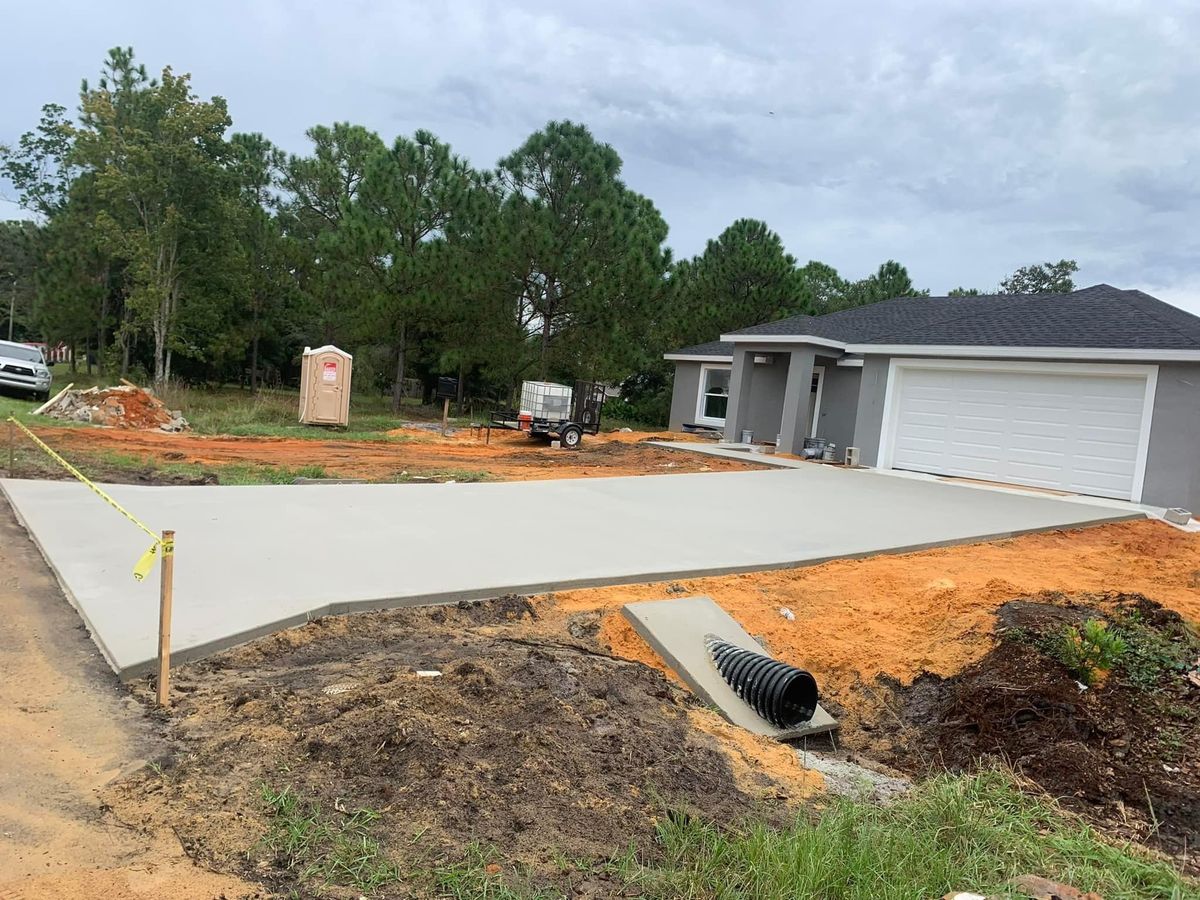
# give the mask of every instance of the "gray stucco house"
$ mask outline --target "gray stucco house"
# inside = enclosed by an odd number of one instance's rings
[[[1102,284],[1065,294],[900,298],[820,316],[805,315],[757,325],[720,336],[721,340],[665,354],[676,366],[670,421],[673,430],[693,423],[722,430],[727,441],[738,442],[746,429],[759,441],[778,442],[779,453],[799,453],[806,437],[822,437],[842,447],[857,446],[863,465],[993,481],[1200,510],[1200,319],[1144,293]]]

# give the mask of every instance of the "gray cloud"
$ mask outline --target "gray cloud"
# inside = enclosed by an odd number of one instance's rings
[[[425,126],[481,166],[489,166],[551,117],[581,120],[623,154],[628,182],[664,210],[676,252],[690,255],[739,215],[766,218],[798,258],[822,258],[855,278],[889,257],[905,262],[916,281],[939,292],[959,284],[992,287],[1007,271],[1033,260],[1075,256],[1084,280],[1139,286],[1200,312],[1200,259],[1193,224],[1200,213],[1200,122],[1194,97],[1200,94],[1200,8],[1193,3],[1014,0],[999,6],[944,0],[873,3],[866,7],[776,2],[743,5],[617,1],[602,5],[543,0],[426,4],[360,0],[350,3],[215,0],[189,8],[140,1],[100,8],[83,1],[24,4],[9,11],[7,53],[0,61],[0,141],[10,141],[35,122],[41,102],[73,104],[79,78],[94,74],[108,45],[133,43],[146,64],[193,72],[197,91],[228,97],[236,129],[262,131],[291,151],[304,150],[303,130],[317,122],[352,120],[375,128],[386,138]]]

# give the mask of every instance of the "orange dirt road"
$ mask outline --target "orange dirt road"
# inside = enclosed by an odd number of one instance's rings
[[[993,643],[994,611],[1008,600],[1048,592],[1134,592],[1144,594],[1200,624],[1200,534],[1184,533],[1161,522],[1148,520],[1024,536],[995,542],[827,563],[813,567],[686,580],[673,587],[665,583],[579,590],[540,597],[536,605],[550,617],[597,609],[601,612],[600,638],[617,654],[663,668],[663,663],[622,618],[619,606],[628,602],[697,594],[711,596],[751,634],[763,636],[774,655],[812,670],[824,692],[846,705],[854,687],[887,675],[906,685],[924,671],[948,677],[985,655]],[[780,613],[782,607],[794,613],[794,622]]]
[[[486,478],[503,481],[747,470],[758,466],[738,461],[673,451],[642,443],[649,438],[680,440],[680,434],[616,433],[585,437],[581,448],[575,451],[557,449],[514,432],[493,430],[489,445],[467,428],[446,437],[421,428],[399,428],[388,433],[388,441],[219,436],[116,429],[50,426],[34,429],[48,444],[66,453],[115,453],[158,461],[210,465],[257,464],[291,468],[314,465],[323,466],[330,477],[351,477],[385,481],[399,477],[487,473]]]

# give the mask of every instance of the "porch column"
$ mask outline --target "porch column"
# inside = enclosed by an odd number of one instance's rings
[[[791,350],[784,396],[780,443],[777,452],[799,455],[803,447],[803,442],[812,429],[809,414],[809,405],[815,357],[815,350],[809,346]]]
[[[742,430],[747,427],[750,404],[750,399],[753,377],[753,351],[739,348],[735,345],[733,355],[724,433],[724,440],[728,442],[740,442]]]

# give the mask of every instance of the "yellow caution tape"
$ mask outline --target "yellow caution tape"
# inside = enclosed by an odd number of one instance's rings
[[[133,577],[140,582],[149,574],[152,569],[157,556],[158,544],[156,541],[139,559],[133,569]]]
[[[10,415],[6,420],[15,425],[39,447],[77,479],[89,488],[113,508],[151,537],[154,542],[135,564],[133,574],[135,580],[141,582],[152,569],[158,554],[159,547],[163,547],[163,555],[173,555],[174,546],[173,542],[164,542],[159,535],[130,513],[59,454],[47,445],[22,423]]]

